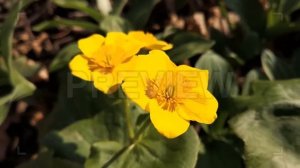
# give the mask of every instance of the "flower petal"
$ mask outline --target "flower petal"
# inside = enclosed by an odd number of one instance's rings
[[[122,32],[110,32],[108,33],[107,33],[105,41],[106,46],[107,45],[115,45],[117,44],[121,46],[122,44],[123,46],[123,44],[128,42],[128,38],[126,34]]]
[[[84,80],[91,81],[91,75],[92,73],[89,68],[88,63],[88,59],[81,55],[77,55],[70,61],[69,66],[70,70],[71,68],[71,73],[75,76],[80,78]]]
[[[141,107],[143,110],[148,111],[149,111],[148,106],[150,100],[151,99],[147,97],[145,92],[146,88],[145,84],[137,71],[126,71],[128,72],[123,72],[127,74],[123,74],[123,78],[125,78],[124,82],[122,84],[122,88],[127,97],[129,98]]]
[[[116,91],[118,86],[118,84],[117,79],[114,73],[110,73],[106,74],[99,72],[95,71],[94,73],[93,71],[93,76],[92,76],[95,88],[96,88],[106,94],[110,94]]]
[[[80,39],[78,42],[78,46],[79,48],[86,57],[93,57],[93,56],[98,49],[100,48],[103,43],[105,39],[104,37],[98,34],[94,34],[86,38]]]
[[[179,136],[185,132],[186,132],[190,124],[190,123],[179,116],[176,112],[172,112],[164,110],[159,106],[156,100],[152,100],[151,99],[149,108],[150,110],[150,118],[154,126],[160,133],[168,138],[174,138]]]
[[[135,63],[135,70],[140,72],[140,74],[143,74],[144,73],[143,77],[148,77],[146,78],[154,79],[159,75],[162,73],[173,71],[176,67],[176,65],[171,61],[169,57],[165,52],[158,50],[151,50],[148,55],[139,55],[136,60]]]
[[[209,75],[208,74],[208,70],[201,70],[197,68],[192,67],[185,65],[181,65],[177,67],[177,72],[184,77],[188,79],[194,79],[191,81],[194,81],[196,85],[195,88],[201,89],[197,91],[207,90],[208,86]]]
[[[187,120],[197,121],[197,122],[206,124],[210,124],[214,122],[217,117],[216,113],[218,108],[218,103],[214,96],[208,91],[205,92],[205,97],[200,98],[196,99],[185,99],[182,104],[180,104],[176,111],[183,118]]]
[[[160,40],[157,39],[154,35],[150,33],[146,33],[142,31],[132,31],[128,33],[128,37],[134,39],[138,41],[140,41],[140,43],[143,43],[143,47],[154,50],[154,49],[163,50],[167,50],[172,48],[173,47],[172,44],[169,44],[164,41]]]
[[[150,98],[146,96],[146,91],[147,83],[149,79],[151,80],[155,79],[163,73],[173,70],[176,66],[163,51],[157,50],[153,50],[147,55],[141,55],[134,57],[130,65],[130,70],[124,71],[122,73],[127,73],[126,77],[123,77],[124,81],[122,85],[123,90],[128,97],[142,108],[148,112],[148,105]]]

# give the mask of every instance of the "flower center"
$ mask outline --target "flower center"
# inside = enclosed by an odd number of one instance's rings
[[[92,71],[99,71],[105,74],[110,73],[111,73],[114,67],[111,62],[112,62],[111,57],[108,55],[106,55],[104,60],[100,62],[97,62],[97,60],[93,58],[89,59],[88,62],[89,69]]]
[[[160,106],[165,110],[171,111],[171,112],[175,111],[175,109],[178,103],[178,101],[176,97],[176,86],[173,84],[163,85],[165,84],[158,85],[156,81],[152,80],[149,80],[147,81],[146,94],[150,99],[155,98]]]

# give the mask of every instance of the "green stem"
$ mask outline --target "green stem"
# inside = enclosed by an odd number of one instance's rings
[[[128,145],[124,147],[119,151],[108,161],[101,167],[103,168],[107,168],[109,166],[117,159],[127,150],[134,144],[130,144],[132,145]]]
[[[131,115],[130,106],[129,102],[127,98],[124,99],[124,104],[125,120],[127,125],[128,135],[130,139],[131,142],[134,137],[134,129],[132,123]]]
[[[148,116],[145,120],[140,128],[137,132],[134,138],[134,142],[137,142],[141,136],[142,133],[147,129],[150,124],[150,117]]]
[[[116,160],[125,152],[128,150],[132,149],[138,141],[140,138],[143,132],[147,129],[150,124],[150,119],[148,116],[147,118],[143,123],[139,130],[138,130],[136,135],[134,136],[133,141],[129,142],[131,143],[129,144],[124,147],[119,151],[109,160],[101,167],[103,168],[107,168]]]

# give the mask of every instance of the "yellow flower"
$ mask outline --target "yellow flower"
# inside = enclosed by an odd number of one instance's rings
[[[139,51],[142,46],[134,41],[130,40],[126,34],[119,32],[112,32],[107,34],[106,38],[100,35],[96,34],[90,36],[86,38],[82,39],[78,41],[78,46],[82,53],[83,54],[76,55],[70,63],[69,66],[73,75],[85,80],[89,81],[93,81],[95,87],[105,93],[111,93],[116,91],[117,87],[123,80],[118,74],[119,72],[127,69],[133,57]]]
[[[158,131],[159,132],[168,138],[174,138],[186,132],[190,124],[190,120],[199,122],[200,123],[211,124],[215,120],[217,116],[216,112],[218,107],[218,102],[211,93],[207,90],[208,82],[208,71],[194,68],[184,65],[176,66],[163,51],[153,50],[147,55],[139,55],[135,60],[135,70],[137,74],[131,76],[131,78],[126,78],[122,86],[124,91],[128,97],[139,105],[145,110],[150,112],[150,118],[153,124]]]
[[[139,41],[143,46],[144,47],[148,49],[168,50],[172,48],[172,44],[169,44],[164,41],[160,40],[158,40],[154,35],[150,33],[146,33],[142,31],[132,31],[128,33],[128,36],[133,39]]]

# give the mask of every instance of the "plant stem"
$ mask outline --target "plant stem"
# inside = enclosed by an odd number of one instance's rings
[[[146,120],[145,120],[140,128],[135,135],[133,139],[130,143],[130,144],[127,145],[120,150],[109,160],[101,167],[103,168],[107,168],[116,160],[122,155],[125,151],[130,150],[133,148],[140,138],[143,132],[147,129],[150,124],[150,119],[148,116]]]
[[[125,117],[125,121],[127,125],[128,135],[131,142],[132,140],[133,139],[135,135],[134,134],[134,129],[132,124],[131,113],[130,106],[129,102],[127,98],[125,98],[124,101],[124,107]]]

